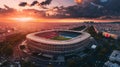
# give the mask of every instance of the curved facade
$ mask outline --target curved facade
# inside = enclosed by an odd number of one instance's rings
[[[27,35],[26,37],[27,41],[26,42],[29,49],[34,52],[35,51],[45,54],[54,55],[65,55],[70,54],[75,52],[79,52],[81,50],[85,47],[88,46],[88,45],[90,41],[90,34],[83,32],[74,31],[68,30],[48,30],[50,31],[45,31],[33,33]]]

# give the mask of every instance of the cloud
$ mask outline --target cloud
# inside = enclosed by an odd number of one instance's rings
[[[49,5],[50,4],[52,0],[46,0],[40,3],[42,5]]]
[[[47,9],[39,12],[40,11],[34,11],[33,10],[34,14],[38,15],[42,14],[43,15],[47,15],[43,17],[58,18],[96,18],[103,17],[101,18],[105,17],[109,18],[107,17],[111,16],[109,17],[113,16],[111,17],[115,16],[113,17],[118,16],[120,16],[120,0],[108,0],[106,1],[104,0],[104,2],[100,0],[92,0],[86,3],[88,4],[84,7],[83,7],[80,5],[75,5],[66,7],[62,6],[55,6],[54,8],[48,9],[46,6],[50,4],[51,4],[52,0],[46,0],[42,2],[40,2],[36,0],[29,4],[26,2],[22,2],[18,5],[22,7],[28,6],[30,7],[35,6],[39,6],[40,8]],[[5,8],[4,9],[0,8],[0,14],[6,13],[10,13],[16,10],[13,10],[15,9],[8,7],[10,6],[4,5]],[[30,11],[29,9],[26,13]],[[89,0],[85,0],[87,1]]]
[[[98,4],[102,6],[104,6],[105,9],[113,11],[120,11],[119,7],[120,9],[120,0],[94,0],[94,3]]]
[[[46,5],[48,5],[53,1],[51,0],[46,0],[42,2],[34,1],[30,4],[29,4],[26,2],[22,2],[18,5],[22,7],[29,6],[30,7],[35,6],[35,5],[40,7],[44,9],[47,9]]]
[[[91,2],[90,3],[90,4],[99,8],[103,8],[104,6]]]
[[[48,17],[61,18],[82,18],[80,17],[87,18],[99,18],[103,16],[109,18],[109,16],[112,17],[110,16],[114,17],[112,16],[116,17],[114,16],[119,17],[120,15],[120,3],[119,5],[120,1],[120,0],[85,0],[83,1],[84,3],[83,4],[79,4],[72,6],[65,7],[61,9],[61,7],[57,7],[58,11],[54,11],[52,10],[48,12],[47,14]],[[74,1],[78,3],[79,3],[79,1],[81,2],[83,0],[76,0]],[[48,15],[49,12],[51,13],[55,13],[51,15],[49,13]]]
[[[18,5],[21,6],[23,7],[28,5],[27,2],[22,2]]]
[[[111,0],[108,2],[109,3],[104,6],[109,10],[116,11],[120,11],[120,0]]]
[[[6,16],[11,14],[12,13],[16,12],[16,10],[15,9],[10,7],[6,5],[4,5],[4,8],[0,8],[0,16]]]
[[[61,9],[61,7],[57,7],[58,11],[54,12],[55,14],[50,15],[47,17],[61,18],[82,18],[80,17],[85,18],[98,18],[104,16],[120,16],[120,3],[119,5],[120,1],[120,0],[112,0],[108,2],[105,3],[101,2],[103,3],[99,2],[101,3],[95,2],[99,0],[97,0],[95,1],[94,1],[89,2],[89,3],[87,6],[83,7],[79,5],[77,5],[65,7]]]
[[[30,5],[30,6],[34,6],[35,5],[40,3],[37,1],[33,1]]]

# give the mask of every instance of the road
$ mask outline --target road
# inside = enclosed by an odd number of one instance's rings
[[[22,42],[18,43],[15,47],[14,45],[13,51],[13,55],[11,56],[11,60],[9,61],[14,61],[18,60],[18,61],[22,59],[24,57],[26,57],[26,54],[21,51],[19,47]]]

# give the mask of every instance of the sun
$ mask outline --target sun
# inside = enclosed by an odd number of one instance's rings
[[[83,1],[84,0],[74,0],[76,3],[81,4]]]
[[[34,21],[35,19],[36,18],[28,17],[17,17],[15,18],[11,18],[12,20],[21,22],[25,22]]]

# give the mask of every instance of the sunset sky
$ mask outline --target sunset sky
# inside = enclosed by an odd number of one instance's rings
[[[44,18],[59,19],[65,19],[63,20],[62,21],[62,22],[66,22],[69,21],[70,18],[74,19],[74,21],[79,22],[81,18],[82,19],[92,19],[90,20],[96,19],[103,20],[107,20],[111,19],[109,20],[115,19],[119,20],[120,18],[120,0],[0,0],[0,17],[1,19],[5,19],[7,16],[7,19],[11,19],[15,21],[19,20],[20,21],[24,21],[33,20],[33,18],[35,18],[40,21],[42,21],[46,19]],[[55,19],[54,21],[56,21]],[[66,19],[68,20],[65,20]]]
[[[1,0],[0,3],[0,7],[4,8],[4,5],[6,5],[13,8],[19,9],[20,7],[17,5],[21,2],[33,3],[32,2],[36,0]],[[73,1],[75,0],[53,0],[49,6],[47,7],[60,6],[67,6],[65,7],[70,6],[77,4]],[[37,0],[40,2],[44,1],[46,0]],[[37,8],[39,7],[35,7],[33,8]]]

